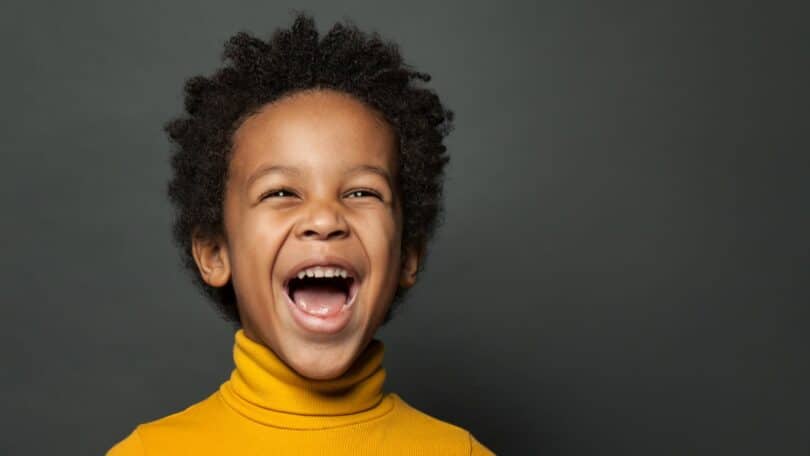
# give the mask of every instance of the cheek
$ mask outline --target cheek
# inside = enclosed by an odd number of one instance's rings
[[[397,221],[392,213],[387,211],[382,211],[373,217],[365,217],[358,219],[354,225],[358,231],[358,236],[363,242],[372,262],[378,264],[378,267],[385,267],[385,263],[390,263],[386,269],[390,270],[397,266],[396,261],[400,252],[400,248],[401,230]]]
[[[272,216],[267,212],[255,211],[248,214],[244,214],[239,220],[235,230],[233,250],[235,255],[234,276],[263,276],[269,274],[272,262],[285,239],[290,223],[282,218]]]
[[[281,217],[268,211],[256,211],[245,219],[245,229],[248,243],[245,247],[250,252],[257,256],[261,256],[265,258],[277,251],[287,236],[292,226],[292,217]]]

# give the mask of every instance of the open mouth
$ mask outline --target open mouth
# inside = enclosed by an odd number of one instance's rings
[[[283,289],[293,304],[305,313],[323,318],[327,318],[336,315],[354,302],[358,289],[357,282],[353,274],[344,269],[337,267],[326,267],[316,266],[299,271],[296,275],[287,280]]]

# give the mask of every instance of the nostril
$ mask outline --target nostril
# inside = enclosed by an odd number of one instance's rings
[[[326,238],[342,238],[346,236],[347,232],[342,230],[340,230],[330,233],[330,235]]]
[[[348,232],[345,230],[335,230],[330,232],[324,236],[318,231],[309,229],[303,232],[303,236],[306,237],[324,238],[328,240],[332,238],[341,238],[346,236]]]

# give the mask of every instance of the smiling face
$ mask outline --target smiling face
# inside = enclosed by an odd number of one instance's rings
[[[410,249],[401,257],[402,207],[397,188],[397,140],[394,131],[373,109],[346,94],[329,90],[299,92],[267,105],[246,120],[235,133],[224,202],[225,237],[221,239],[193,239],[193,254],[203,278],[211,286],[223,286],[231,279],[237,297],[242,326],[246,336],[269,347],[296,372],[313,379],[333,379],[346,371],[374,336],[399,285],[407,287],[414,285],[419,253]],[[347,278],[298,279],[300,272],[310,266],[323,266],[320,271],[342,268]],[[317,268],[309,271],[321,275]]]

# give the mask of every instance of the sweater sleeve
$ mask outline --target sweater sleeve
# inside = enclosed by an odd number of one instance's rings
[[[132,433],[123,440],[119,442],[108,451],[105,456],[145,456],[145,451],[143,444],[136,428]]]
[[[476,440],[474,436],[470,433],[469,435],[471,447],[470,455],[473,456],[496,456],[492,451]]]

